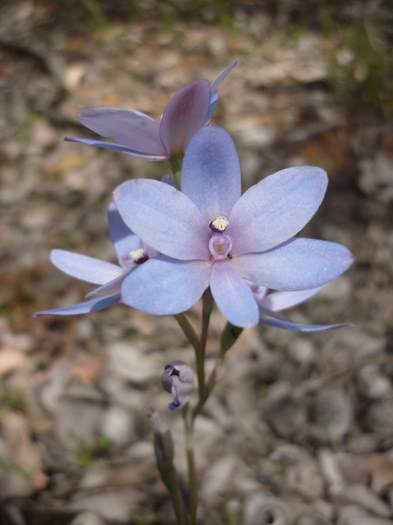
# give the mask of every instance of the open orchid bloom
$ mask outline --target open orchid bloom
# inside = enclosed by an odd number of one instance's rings
[[[320,168],[304,166],[285,169],[265,178],[242,195],[239,161],[233,141],[224,129],[213,126],[203,128],[194,136],[185,153],[181,181],[181,192],[170,186],[153,180],[140,179],[124,182],[114,191],[114,200],[121,216],[127,226],[162,255],[148,261],[136,272],[126,276],[121,285],[122,302],[141,310],[159,315],[180,313],[189,309],[209,286],[216,303],[223,314],[232,324],[242,327],[252,326],[260,323],[260,308],[249,283],[272,290],[290,292],[320,287],[335,279],[351,265],[353,259],[349,250],[340,244],[320,240],[294,237],[307,223],[319,208],[327,187],[327,174]]]
[[[35,313],[34,317],[49,315],[71,315],[82,314],[101,310],[120,302],[121,298],[120,292],[122,280],[136,267],[140,265],[156,254],[156,252],[142,243],[140,239],[125,225],[113,202],[108,207],[108,223],[111,237],[118,261],[118,265],[105,261],[84,255],[68,251],[55,249],[51,252],[50,261],[60,270],[73,277],[99,286],[88,294],[88,301],[61,308],[45,310]]]
[[[259,306],[261,322],[263,324],[294,331],[307,332],[316,332],[331,329],[352,326],[348,323],[328,324],[305,324],[293,322],[285,318],[281,313],[282,311],[300,304],[315,296],[324,286],[315,288],[297,291],[274,291],[269,294],[267,289],[263,287],[254,287],[253,292]]]
[[[140,111],[111,108],[95,108],[83,110],[79,116],[80,122],[89,129],[104,137],[111,138],[115,143],[86,138],[72,137],[66,137],[66,141],[80,142],[86,144],[117,151],[133,156],[156,161],[163,160],[182,152],[193,135],[202,127],[206,125],[212,116],[218,101],[218,88],[220,84],[237,64],[236,60],[222,71],[216,79],[211,83],[205,80],[196,81],[191,83],[180,90],[172,97],[160,118],[154,119]]]

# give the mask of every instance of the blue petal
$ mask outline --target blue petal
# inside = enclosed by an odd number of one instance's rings
[[[124,153],[128,155],[140,158],[156,161],[164,160],[168,157],[164,155],[145,153],[131,148],[124,145],[116,144],[104,141],[97,140],[80,137],[65,137],[65,140],[69,142],[76,142],[94,146],[97,147],[111,150]]]
[[[160,256],[146,262],[135,269],[124,279],[122,287],[122,302],[135,308],[154,315],[172,315],[180,313],[189,309],[197,302],[207,287],[208,287],[211,269],[210,263],[202,261],[183,262]]]
[[[241,196],[241,175],[238,155],[233,141],[230,135],[222,128],[214,126],[206,126],[193,137],[187,148],[183,162],[181,184],[182,191],[194,202],[205,217],[207,224],[218,216],[229,216],[234,205]]]
[[[123,262],[124,257],[128,255],[130,251],[136,250],[141,247],[141,241],[126,225],[122,219],[118,211],[114,202],[111,202],[108,208],[108,222],[111,239],[115,249],[119,263],[123,266],[124,260]]]
[[[102,298],[102,297],[65,307],[61,308],[44,310],[34,313],[33,316],[35,318],[48,315],[57,315],[61,316],[76,315],[84,314],[105,309],[115,304],[120,302],[120,295],[111,296]]]

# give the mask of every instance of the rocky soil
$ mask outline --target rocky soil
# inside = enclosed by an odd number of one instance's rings
[[[245,187],[283,167],[299,163],[320,165],[330,173],[330,188],[321,210],[306,229],[306,234],[347,244],[357,257],[353,268],[309,303],[290,312],[292,320],[303,322],[354,322],[356,327],[318,334],[296,334],[269,328],[246,330],[230,353],[219,384],[197,425],[197,459],[201,485],[201,523],[238,525],[387,525],[393,523],[393,148],[391,34],[384,29],[392,14],[387,2],[332,4],[331,9],[312,1],[308,10],[301,1],[266,2],[264,9],[253,3],[197,2],[200,9],[185,9],[182,2],[143,2],[132,11],[127,2],[67,2],[18,0],[0,5],[0,246],[0,525],[51,525],[158,524],[173,523],[169,502],[154,465],[148,413],[153,407],[164,411],[169,401],[158,380],[164,365],[173,358],[193,363],[193,354],[172,318],[153,318],[121,306],[85,317],[31,319],[34,310],[80,301],[88,288],[56,271],[47,260],[50,249],[59,247],[109,259],[113,257],[107,233],[105,210],[113,188],[128,177],[161,177],[169,167],[62,141],[65,135],[82,133],[75,117],[80,109],[94,106],[133,107],[158,117],[172,93],[193,79],[212,78],[236,57],[241,61],[222,87],[217,121],[231,132],[239,148]],[[184,472],[181,421],[177,415],[169,415],[177,444],[177,463]],[[215,356],[222,317],[214,312],[208,364]],[[198,307],[191,318],[198,321]]]

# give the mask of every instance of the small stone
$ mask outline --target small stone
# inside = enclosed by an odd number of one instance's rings
[[[327,520],[319,514],[308,512],[300,515],[297,519],[295,523],[295,525],[331,525],[331,522]]]
[[[254,494],[247,502],[245,506],[245,516],[247,525],[290,525],[287,509],[281,500],[269,494]]]
[[[393,435],[393,403],[388,399],[380,402],[376,402],[371,405],[367,411],[365,420],[364,424],[365,424],[366,429],[381,436],[389,436]]]
[[[350,505],[345,507],[339,512],[339,516],[338,520],[337,525],[391,525],[392,523],[391,519],[386,519],[374,517],[357,506],[353,505]]]
[[[77,515],[70,523],[70,525],[105,525],[105,523],[100,516],[92,512],[84,512],[82,513]]]
[[[362,394],[369,399],[373,400],[377,400],[382,398],[386,395],[391,391],[391,385],[389,379],[378,371],[377,367],[372,365],[368,365],[362,369],[359,375],[358,382],[359,380],[359,388]]]
[[[281,437],[287,438],[292,437],[302,430],[306,423],[306,409],[304,403],[286,396],[280,399],[279,399],[272,404],[266,417],[276,433]]]
[[[353,420],[353,410],[351,400],[344,390],[336,387],[331,387],[320,392],[316,399],[312,408],[312,412],[313,418],[318,428],[318,432],[321,439],[335,443],[341,441],[345,435],[349,433]]]
[[[358,505],[364,509],[383,518],[391,516],[391,511],[388,505],[380,499],[370,490],[366,486],[358,484],[358,485],[347,486],[335,496],[335,500],[345,503],[352,503]]]

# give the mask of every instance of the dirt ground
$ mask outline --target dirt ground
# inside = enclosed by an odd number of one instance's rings
[[[199,1],[191,2],[54,1],[4,0],[0,5],[0,266],[0,525],[41,525],[164,524],[173,522],[168,499],[155,468],[148,414],[152,407],[164,411],[169,400],[158,382],[162,368],[171,358],[193,363],[193,354],[172,318],[153,318],[121,305],[89,316],[31,319],[33,311],[80,301],[88,288],[62,274],[50,265],[48,255],[52,248],[65,248],[112,261],[105,211],[113,188],[126,178],[164,176],[169,166],[62,141],[65,135],[82,134],[76,116],[82,108],[98,106],[132,107],[158,117],[172,93],[194,79],[212,79],[236,57],[241,61],[222,86],[216,121],[232,134],[239,150],[245,187],[279,169],[299,163],[319,165],[328,171],[331,183],[324,204],[304,233],[346,244],[356,256],[354,267],[313,300],[290,312],[291,319],[302,322],[354,322],[356,327],[318,334],[297,334],[264,327],[245,331],[229,355],[221,381],[196,426],[197,459],[201,486],[200,523],[236,525],[386,525],[393,523],[393,110],[392,7],[385,1],[332,2],[291,0],[256,2]],[[176,414],[169,416],[176,439],[176,462],[184,472],[181,422]],[[208,353],[211,365],[224,319],[215,311]],[[191,317],[197,321],[198,307]]]

